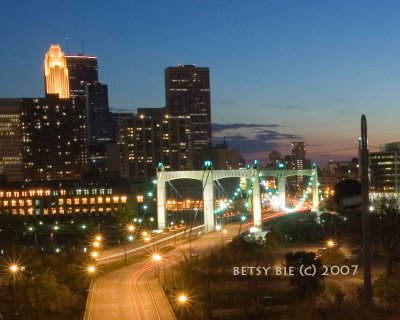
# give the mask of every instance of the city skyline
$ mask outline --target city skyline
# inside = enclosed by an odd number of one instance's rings
[[[127,2],[119,8],[100,1],[95,8],[82,0],[67,4],[39,5],[10,4],[0,23],[3,42],[0,44],[3,55],[0,80],[0,97],[42,97],[44,93],[42,68],[44,55],[51,43],[59,43],[63,51],[69,54],[81,52],[83,38],[86,54],[98,56],[101,82],[109,84],[110,107],[113,111],[124,110],[131,111],[143,107],[161,107],[165,105],[163,69],[181,63],[210,68],[212,117],[214,143],[226,137],[230,147],[238,148],[248,160],[256,158],[264,162],[269,151],[276,150],[289,155],[291,141],[305,140],[307,144],[307,156],[321,163],[329,159],[346,159],[357,155],[357,143],[360,114],[365,113],[369,121],[369,141],[374,151],[380,144],[400,140],[400,134],[395,130],[400,98],[396,91],[400,66],[396,54],[399,5],[392,0],[378,5],[370,1],[337,2],[333,3],[256,1],[250,6],[240,1],[221,1],[213,4],[175,1],[176,6],[159,2],[153,4],[133,4]],[[34,23],[28,29],[22,21],[29,21],[28,15],[35,16]],[[145,14],[151,12],[151,19]]]

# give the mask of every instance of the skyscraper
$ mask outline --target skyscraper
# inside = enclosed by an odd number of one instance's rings
[[[22,107],[20,99],[0,99],[0,175],[5,175],[8,182],[23,181],[23,170],[22,155],[23,151],[22,146],[22,132],[21,113]]]
[[[131,178],[153,177],[159,162],[163,163],[166,169],[171,170],[182,170],[186,168],[187,160],[187,141],[190,134],[190,129],[188,125],[189,116],[182,115],[176,116],[170,115],[166,112],[166,108],[139,108],[137,115],[124,113],[120,114],[114,113],[113,117],[116,124],[117,132],[117,141],[122,150],[121,154],[123,158],[121,163],[125,168],[121,170],[122,174],[127,175]],[[126,168],[127,163],[129,167],[128,171]]]
[[[61,99],[68,98],[70,97],[69,75],[65,56],[61,49],[59,45],[51,45],[49,51],[46,53],[44,63],[45,87],[46,94],[58,94]]]
[[[174,67],[169,67],[165,69],[165,81],[166,105],[168,112],[172,115],[185,115],[190,116],[190,120],[191,134],[188,143],[189,150],[201,150],[210,147],[212,142],[211,123],[211,110],[210,87],[210,81],[209,68],[201,67],[197,67],[194,65],[181,65]]]
[[[86,167],[87,161],[86,135],[84,114],[86,109],[80,104],[75,104],[75,99],[61,99],[56,95],[47,95],[46,98],[27,98],[21,99],[22,111],[21,119],[23,138],[23,157],[25,180],[30,181],[43,181],[80,179]]]
[[[79,54],[77,55],[66,55],[66,64],[68,69],[69,75],[69,87],[71,98],[79,97],[86,98],[86,93],[85,88],[87,84],[93,84],[98,82],[98,66],[97,57]]]

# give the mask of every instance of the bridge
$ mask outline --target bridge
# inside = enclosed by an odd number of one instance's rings
[[[278,190],[280,206],[281,210],[286,210],[286,178],[292,176],[311,176],[308,185],[312,190],[312,199],[313,210],[317,211],[319,206],[317,172],[317,168],[297,170],[287,170],[283,169],[273,170],[261,170],[257,161],[252,168],[229,170],[213,170],[211,162],[206,161],[205,166],[205,170],[187,171],[165,171],[163,165],[159,163],[157,175],[157,206],[158,228],[163,229],[167,227],[166,222],[166,182],[179,179],[189,179],[198,180],[202,182],[205,233],[215,230],[215,224],[214,205],[215,201],[214,190],[214,181],[227,178],[246,178],[251,182],[252,188],[252,206],[254,223],[254,227],[261,231],[262,225],[260,177],[273,177],[277,179],[278,183]]]

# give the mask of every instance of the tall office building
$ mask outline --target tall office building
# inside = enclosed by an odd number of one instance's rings
[[[61,50],[60,45],[51,45],[49,51],[46,53],[44,63],[45,88],[46,94],[58,94],[61,99],[68,98],[70,97],[69,76],[66,59],[64,54]]]
[[[293,169],[298,170],[307,169],[311,167],[311,161],[308,159],[306,159],[306,143],[303,141],[299,141],[295,142],[292,142],[292,153],[290,167],[286,169]],[[299,176],[295,177],[288,177],[288,181],[289,185],[291,185],[295,188],[300,187],[303,183],[305,181],[304,176]]]
[[[76,104],[74,99],[61,99],[56,95],[48,95],[44,98],[27,98],[21,99],[22,108],[21,123],[22,124],[23,158],[25,178],[26,181],[39,181],[62,180],[80,179],[87,165],[86,131],[85,126],[85,108],[80,104]]]
[[[76,55],[66,55],[66,64],[68,69],[69,75],[70,96],[74,98],[79,97],[86,99],[86,90],[85,88],[87,84],[93,84],[99,81],[98,78],[98,66],[97,57],[80,54]]]
[[[119,147],[120,151],[120,178],[130,178],[130,167],[129,163],[134,160],[135,149],[134,148],[135,144],[134,137],[135,130],[134,125],[135,115],[132,113],[112,113],[113,126],[115,131],[115,140]]]
[[[167,110],[172,115],[185,115],[190,116],[190,120],[191,134],[189,138],[188,145],[189,150],[196,151],[211,147],[212,138],[211,125],[211,110],[210,87],[210,79],[209,68],[201,67],[197,67],[194,65],[180,65],[176,67],[169,67],[165,69],[165,81],[166,103]]]
[[[400,179],[399,175],[400,157],[400,141],[381,145],[380,152],[373,152],[369,153],[369,163],[370,185],[370,190],[373,192],[383,193],[392,192],[398,193],[400,190]]]
[[[306,149],[306,143],[304,142],[292,142],[292,158],[295,159],[305,159]]]
[[[98,82],[86,84],[85,88],[86,104],[86,117],[88,136],[88,144],[99,144],[112,142],[114,135],[111,114],[109,110],[108,97],[108,86]]]
[[[23,162],[22,157],[23,153],[22,142],[22,124],[21,119],[22,107],[20,99],[0,99],[0,175],[5,175],[6,181],[10,182],[23,181]]]
[[[133,123],[127,122],[126,132],[128,132],[129,174],[131,178],[142,177],[154,177],[158,163],[162,162],[167,170],[185,170],[188,156],[187,143],[190,132],[188,125],[190,117],[186,115],[169,115],[164,108],[138,108],[138,114],[133,117]]]

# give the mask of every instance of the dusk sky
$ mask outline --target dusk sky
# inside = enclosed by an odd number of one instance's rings
[[[371,150],[375,151],[379,144],[400,140],[399,118],[400,110],[400,1],[349,1],[256,0],[116,1],[24,1],[4,2],[0,14],[0,97],[39,97],[44,95],[43,60],[49,45],[59,43],[63,51],[67,51],[67,37],[69,44],[69,53],[82,52],[82,39],[86,54],[95,55],[99,58],[99,73],[101,81],[109,86],[110,107],[114,110],[135,110],[139,107],[160,107],[165,105],[164,88],[164,68],[182,63],[210,67],[211,79],[212,113],[215,142],[225,137],[231,147],[239,148],[248,160],[256,158],[265,163],[268,151],[276,150],[289,155],[291,141],[306,140],[308,156],[322,164],[328,159],[348,159],[356,155],[361,113],[367,114]]]

